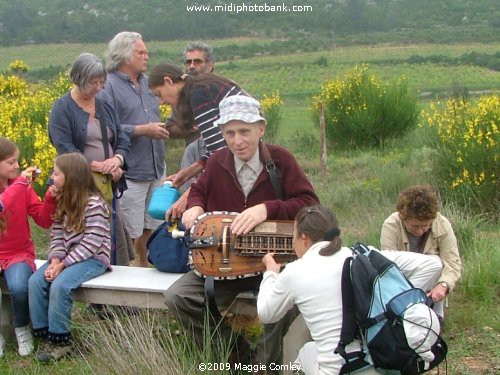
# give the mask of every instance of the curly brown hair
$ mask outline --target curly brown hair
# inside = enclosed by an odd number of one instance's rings
[[[399,213],[402,220],[406,220],[413,218],[421,221],[432,220],[436,219],[439,204],[438,201],[438,195],[432,187],[428,185],[418,185],[416,186],[410,187],[400,192],[398,198],[396,208]]]

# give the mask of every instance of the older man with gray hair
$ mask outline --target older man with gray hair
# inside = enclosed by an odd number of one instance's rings
[[[213,49],[210,45],[200,41],[193,41],[188,44],[184,50],[184,55],[186,70],[188,74],[194,75],[213,72],[214,68],[215,58],[214,60]]]
[[[184,212],[181,222],[189,229],[201,214],[216,211],[239,212],[230,225],[231,234],[237,235],[246,234],[257,225],[267,220],[293,220],[297,212],[303,207],[320,203],[313,188],[297,161],[289,151],[279,146],[262,144],[261,140],[265,133],[266,121],[261,115],[259,101],[243,95],[234,95],[225,98],[219,103],[220,117],[213,124],[219,127],[228,146],[212,154],[208,160],[204,171],[191,187],[188,202],[189,209]],[[248,366],[252,351],[250,345],[243,336],[233,333],[230,326],[216,319],[207,319],[205,292],[205,279],[191,270],[178,280],[164,293],[166,305],[175,316],[182,327],[190,333],[196,333],[193,337],[196,344],[203,348],[205,344],[203,336],[197,333],[217,330],[223,342],[235,341],[229,361],[235,361]],[[283,337],[298,314],[298,309],[292,309],[278,323],[264,325],[264,333],[257,341],[255,357],[252,363],[268,369],[267,374],[277,375],[279,371],[274,371],[272,364],[282,364]],[[256,289],[261,281],[261,276],[214,281],[215,299],[217,304],[229,306],[241,291]],[[273,160],[281,175],[278,189],[273,186],[272,178],[266,167],[266,159]],[[302,347],[302,337],[296,340]],[[300,330],[307,337],[307,330]]]
[[[126,174],[128,189],[124,193],[120,203],[125,223],[132,239],[139,258],[140,266],[148,266],[146,242],[153,230],[161,223],[151,218],[147,213],[147,207],[153,190],[160,182],[165,173],[165,148],[164,139],[169,138],[169,133],[160,121],[159,105],[156,97],[150,92],[146,72],[149,58],[147,49],[140,33],[124,31],[118,34],[110,41],[106,57],[107,81],[104,91],[106,97],[115,108],[123,128],[130,138],[131,142],[131,147],[126,160],[128,167]]]

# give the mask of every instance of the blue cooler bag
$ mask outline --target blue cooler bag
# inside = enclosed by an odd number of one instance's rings
[[[166,222],[160,225],[153,233],[147,241],[148,257],[148,261],[158,269],[159,271],[173,273],[187,273],[190,269],[188,258],[189,254],[189,237],[176,239],[172,237],[172,231],[175,229],[185,231],[184,225],[175,221],[173,223],[169,222]]]

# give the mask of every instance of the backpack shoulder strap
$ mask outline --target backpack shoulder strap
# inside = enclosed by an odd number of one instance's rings
[[[356,242],[355,245],[350,249],[353,251],[354,255],[361,255],[359,254],[367,255],[370,251],[370,250],[367,246],[360,242]]]
[[[101,110],[101,104],[99,100],[95,100],[95,115],[96,119],[99,123],[100,129],[101,131],[103,147],[104,151],[105,159],[107,159],[110,157],[109,152],[109,142],[107,128],[102,118],[100,118]]]
[[[341,367],[340,375],[344,374],[348,374],[368,366],[370,365],[364,360],[365,354],[362,350],[349,353],[346,353],[345,347],[352,342],[353,342],[358,332],[356,313],[354,302],[353,287],[351,277],[351,263],[354,257],[350,257],[345,260],[342,271],[341,287],[342,293],[342,324],[340,338],[337,348],[333,352],[342,356],[346,363]],[[351,248],[354,254],[358,254],[355,249]]]

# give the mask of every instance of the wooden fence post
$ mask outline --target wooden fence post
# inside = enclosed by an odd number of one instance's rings
[[[323,102],[319,102],[319,117],[320,139],[320,145],[321,149],[320,153],[321,169],[322,176],[323,188],[326,189],[328,184],[328,177],[327,154],[326,130],[324,111],[324,106]]]

